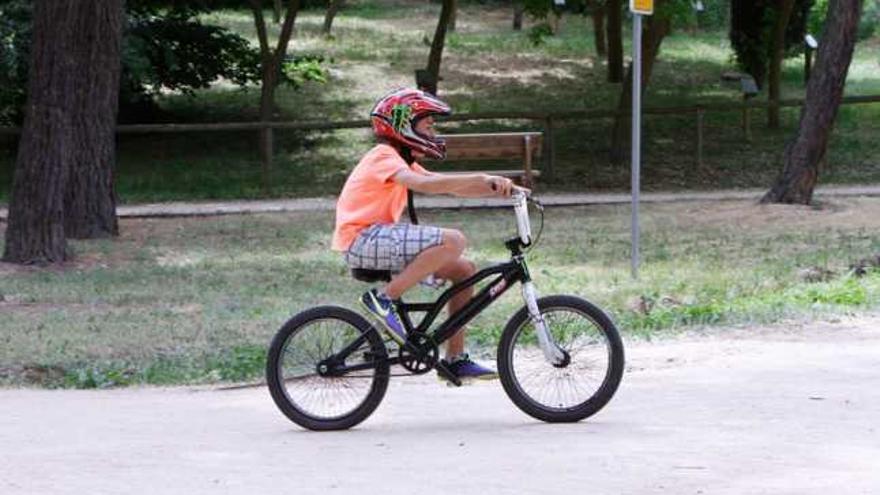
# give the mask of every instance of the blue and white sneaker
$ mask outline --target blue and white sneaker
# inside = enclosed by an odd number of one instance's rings
[[[475,380],[492,380],[498,378],[498,373],[494,370],[483,366],[471,360],[468,354],[464,353],[449,360],[441,360],[453,374],[463,382]]]
[[[368,291],[361,296],[360,301],[367,311],[379,321],[388,335],[396,342],[401,345],[406,341],[406,333],[405,328],[397,312],[395,302],[383,294],[379,294],[375,288]]]

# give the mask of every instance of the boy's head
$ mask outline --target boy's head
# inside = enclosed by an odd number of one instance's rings
[[[402,151],[408,148],[413,154],[425,156],[435,159],[444,159],[446,154],[445,141],[437,138],[433,129],[434,116],[445,116],[451,114],[451,108],[445,103],[432,95],[416,89],[403,88],[394,91],[380,99],[371,112],[372,127],[377,138],[388,142]]]

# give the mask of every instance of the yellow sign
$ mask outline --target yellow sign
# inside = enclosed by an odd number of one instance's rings
[[[630,9],[632,13],[646,15],[652,15],[654,11],[654,0],[630,0]]]

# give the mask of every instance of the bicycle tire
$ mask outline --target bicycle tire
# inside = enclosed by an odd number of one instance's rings
[[[348,429],[367,419],[379,405],[387,389],[389,377],[389,367],[386,348],[381,338],[372,325],[359,314],[344,308],[333,306],[320,306],[299,313],[286,322],[273,338],[268,351],[266,372],[267,384],[273,400],[283,414],[295,423],[309,430],[323,431]],[[287,350],[296,337],[311,326],[326,324],[336,325],[345,330],[347,342],[340,343],[341,348],[354,341],[352,337],[363,335],[367,341],[359,349],[369,349],[361,354],[366,363],[368,353],[376,362],[365,397],[351,409],[340,414],[328,416],[314,413],[291,396],[285,383],[289,381],[310,379],[316,385],[329,385],[331,380],[347,377],[322,377],[316,373],[295,379],[284,377],[285,354],[296,353],[296,349]],[[330,356],[315,356],[306,358],[317,361]],[[313,356],[313,352],[302,352],[303,356]],[[334,350],[328,349],[325,354],[332,354]],[[321,349],[316,343],[315,352]],[[310,384],[304,384],[307,391]]]
[[[624,348],[618,332],[612,321],[602,310],[585,300],[574,296],[556,295],[538,299],[538,306],[546,322],[555,312],[566,311],[584,318],[603,338],[607,352],[607,363],[602,371],[601,384],[585,399],[569,406],[551,405],[542,402],[543,396],[536,398],[534,392],[529,393],[523,381],[531,377],[519,376],[514,360],[517,349],[517,343],[527,328],[532,328],[527,307],[522,308],[507,322],[498,346],[497,359],[499,374],[504,390],[517,407],[530,416],[546,422],[576,422],[593,415],[605,406],[613,396],[621,382],[624,366]],[[524,350],[519,359],[550,375],[563,375],[571,364],[558,368],[545,361],[534,336],[530,361],[525,357],[529,351]],[[578,366],[587,367],[579,362],[568,371],[569,375],[577,371]],[[552,322],[548,321],[549,330],[559,342]],[[575,356],[569,358],[573,364]]]

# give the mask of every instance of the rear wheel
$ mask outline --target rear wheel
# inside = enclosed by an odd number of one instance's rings
[[[536,330],[525,307],[514,315],[504,329],[497,353],[499,374],[506,393],[521,410],[538,419],[549,422],[575,422],[593,415],[609,402],[620,384],[624,366],[624,350],[618,331],[611,320],[599,308],[580,298],[569,296],[552,296],[538,299],[538,306],[553,339],[565,353],[566,359],[556,366],[547,361],[539,344]]]
[[[276,404],[287,417],[302,427],[313,430],[337,430],[350,428],[365,420],[379,405],[387,389],[389,373],[386,349],[381,338],[369,323],[360,315],[347,309],[333,306],[322,306],[305,311],[291,318],[278,332],[271,343],[267,360],[267,385]]]

